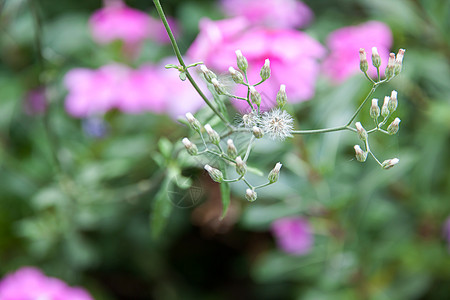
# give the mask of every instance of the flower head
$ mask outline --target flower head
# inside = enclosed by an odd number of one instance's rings
[[[23,267],[15,272],[7,275],[0,281],[0,299],[4,300],[23,299],[53,299],[76,300],[94,300],[87,291],[81,288],[68,286],[66,283],[59,279],[45,276],[39,269],[32,267]]]
[[[294,255],[303,255],[307,253],[311,250],[313,243],[313,237],[311,228],[309,224],[305,219],[298,217],[286,217],[277,220],[273,222],[271,226],[272,232],[276,240],[278,247],[285,252]]]
[[[275,109],[270,111],[263,114],[261,122],[263,131],[264,133],[269,135],[272,139],[277,140],[283,140],[288,137],[292,137],[291,131],[293,130],[293,119],[290,114],[283,110],[279,109]]]

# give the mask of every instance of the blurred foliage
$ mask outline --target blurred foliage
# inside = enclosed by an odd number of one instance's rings
[[[91,40],[87,25],[88,16],[101,5],[101,1],[11,0],[1,2],[0,72],[0,273],[4,274],[23,265],[37,265],[49,274],[86,287],[99,299],[359,299],[447,299],[450,294],[450,262],[448,249],[442,234],[444,220],[450,215],[450,84],[450,2],[445,0],[385,0],[305,1],[315,12],[315,20],[306,31],[323,42],[333,29],[373,19],[383,21],[393,29],[395,43],[392,49],[407,48],[403,73],[375,94],[381,98],[395,88],[399,91],[398,115],[402,120],[400,132],[395,138],[380,137],[372,142],[372,149],[384,157],[399,157],[402,163],[386,173],[372,161],[360,165],[354,158],[352,145],[358,142],[354,135],[343,133],[298,137],[283,144],[262,142],[256,147],[252,166],[271,168],[277,160],[284,163],[280,181],[269,189],[262,190],[257,201],[249,205],[243,198],[242,186],[232,186],[232,197],[228,216],[220,223],[220,190],[183,150],[179,140],[187,134],[187,129],[165,115],[108,113],[102,120],[106,133],[102,136],[94,135],[87,120],[73,119],[65,113],[63,104],[65,93],[61,79],[69,69],[76,67],[96,68],[109,61],[120,59],[114,46],[102,49]],[[290,107],[295,113],[301,128],[319,128],[343,124],[370,88],[362,76],[358,75],[335,87],[322,78],[314,100]],[[310,254],[300,257],[289,256],[278,251],[268,231],[271,222],[280,217],[299,214],[308,217],[315,231],[315,246]],[[215,1],[169,1],[162,3],[181,24],[180,46],[184,52],[196,36],[198,20],[205,15],[215,19],[222,17]],[[49,107],[45,113],[29,114],[26,109],[28,92],[44,87]],[[172,55],[170,47],[148,44],[136,64]],[[150,1],[130,0],[129,5],[156,15]],[[369,122],[368,107],[362,114],[363,121]],[[37,27],[35,14],[43,21]],[[40,51],[45,61],[38,61]]]

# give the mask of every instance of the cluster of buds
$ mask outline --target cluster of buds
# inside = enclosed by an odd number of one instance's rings
[[[399,49],[397,56],[393,53],[390,53],[387,66],[385,72],[385,76],[387,80],[389,80],[396,76],[401,72],[402,68],[402,64],[405,51],[404,49]],[[360,63],[360,69],[363,73],[367,73],[368,69],[367,53],[365,51],[362,47],[359,51]],[[376,47],[372,47],[372,64],[375,68],[379,69],[381,65],[381,58]]]

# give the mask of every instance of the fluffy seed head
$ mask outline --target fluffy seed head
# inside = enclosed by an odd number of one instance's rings
[[[279,109],[275,109],[270,111],[263,114],[261,122],[264,133],[269,135],[273,140],[283,140],[288,137],[292,137],[291,131],[293,130],[293,119],[290,114],[283,110]]]

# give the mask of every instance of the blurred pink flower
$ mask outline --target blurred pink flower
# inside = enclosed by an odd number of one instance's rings
[[[203,105],[203,101],[196,93],[188,81],[182,82],[178,76],[178,71],[172,69],[167,70],[161,65],[144,65],[137,69],[132,69],[127,66],[119,64],[111,64],[102,67],[97,70],[85,69],[80,68],[69,71],[64,78],[65,85],[68,90],[65,105],[68,113],[76,117],[87,117],[102,114],[114,108],[127,113],[141,113],[147,111],[158,113],[166,113],[175,118],[189,111],[194,112]],[[171,57],[170,62],[174,62]]]
[[[39,269],[31,267],[23,267],[15,272],[4,277],[0,282],[0,300],[34,300],[38,299],[53,300],[94,300],[87,291],[81,288],[68,286],[66,283],[59,279],[45,276]]]
[[[283,29],[268,29],[260,27],[250,27],[248,21],[242,17],[217,21],[205,19],[200,22],[200,32],[196,39],[188,50],[187,55],[192,61],[204,61],[206,66],[219,72],[227,72],[229,66],[236,66],[236,60],[235,51],[240,49],[249,62],[248,75],[251,85],[260,81],[260,69],[264,64],[265,59],[269,58],[271,65],[271,78],[256,88],[262,95],[262,108],[269,109],[275,105],[275,98],[281,84],[285,84],[289,101],[293,103],[307,100],[313,97],[315,84],[319,71],[318,59],[326,53],[321,44],[306,34],[295,30]],[[232,100],[234,105],[241,109],[248,108],[245,101]],[[235,93],[240,96],[246,96],[247,91],[243,86],[239,86]]]
[[[127,48],[138,47],[144,40],[149,39],[162,43],[169,42],[168,36],[161,21],[153,18],[146,13],[126,6],[121,0],[108,1],[106,6],[94,12],[89,21],[92,34],[95,41],[100,44],[107,44],[117,40],[123,41]],[[170,19],[172,29],[176,32],[177,30],[174,20]]]
[[[286,217],[277,220],[273,222],[271,228],[272,232],[275,237],[278,247],[285,252],[294,255],[302,255],[306,254],[311,250],[313,243],[313,237],[311,228],[307,220],[303,219],[299,217]]]
[[[389,55],[389,51],[393,41],[391,30],[386,24],[376,21],[371,21],[355,26],[344,27],[334,31],[327,37],[327,45],[330,50],[330,54],[323,63],[324,71],[333,79],[338,82],[341,82],[354,74],[360,72],[359,67],[359,49],[363,48],[366,50],[369,63],[369,74],[374,77],[376,76],[376,70],[371,63],[371,59],[372,47],[377,47],[382,62],[380,69],[382,76],[387,65]]]
[[[28,92],[25,97],[24,102],[24,109],[27,114],[32,115],[39,115],[45,113],[47,106],[46,97],[45,93],[46,93],[44,85],[40,87],[36,88],[29,91]]]
[[[444,239],[447,241],[448,245],[448,249],[450,252],[450,217],[448,217],[444,224],[443,229]]]
[[[267,26],[271,28],[290,28],[303,27],[310,23],[313,18],[313,13],[310,8],[301,1],[293,0],[222,0],[222,6],[226,14],[232,17],[239,16],[245,17],[251,24]]]

